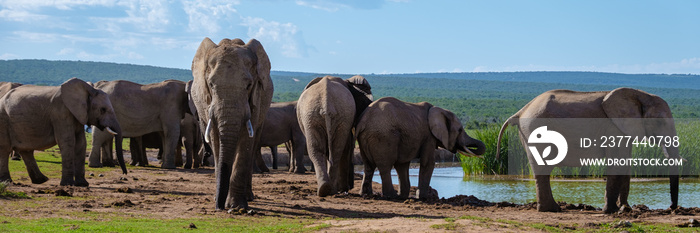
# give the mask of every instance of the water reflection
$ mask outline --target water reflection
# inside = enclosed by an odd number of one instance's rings
[[[447,198],[457,195],[473,195],[481,199],[493,202],[499,202],[504,201],[522,204],[536,201],[535,181],[528,177],[506,176],[472,176],[464,177],[462,167],[445,167],[443,168],[435,168],[431,181],[431,186],[438,191],[439,196]],[[604,201],[605,181],[601,179],[595,180],[554,180],[551,184],[555,200],[574,204],[583,203],[602,208]],[[653,209],[666,209],[670,204],[669,184],[668,179],[635,179],[631,182],[629,201],[630,205],[639,204],[644,204]],[[700,207],[700,180],[694,179],[682,179],[680,183],[679,196],[679,205],[685,207]],[[418,186],[418,168],[409,170],[411,186]],[[398,184],[398,178],[392,169],[392,184]],[[377,171],[372,180],[381,184],[381,179]],[[374,190],[378,192],[382,190]]]

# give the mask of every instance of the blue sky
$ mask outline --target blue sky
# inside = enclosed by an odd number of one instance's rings
[[[37,59],[99,61],[148,65],[189,69],[197,47],[205,36],[217,42],[223,38],[259,39],[271,58],[273,70],[355,74],[376,73],[525,71],[595,71],[629,73],[700,73],[700,1],[529,1],[375,0],[342,1],[338,0],[221,0],[192,1],[188,0],[0,0],[0,59]]]

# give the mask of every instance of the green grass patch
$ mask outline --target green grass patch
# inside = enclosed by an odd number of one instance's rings
[[[16,192],[8,191],[7,188],[10,185],[9,182],[0,182],[0,198],[17,198],[28,199],[30,198],[26,193],[22,192]]]
[[[5,219],[6,223],[2,223],[3,232],[53,232],[70,230],[81,231],[112,232],[190,232],[193,230],[207,232],[295,232],[312,231],[317,230],[316,227],[307,229],[304,227],[313,223],[312,220],[307,220],[291,219],[271,217],[255,217],[215,218],[214,217],[197,219],[152,219],[142,216],[138,216],[134,218],[129,218],[117,217],[109,219],[90,219],[82,220],[59,218],[51,218],[31,220],[13,218]],[[329,226],[316,226],[320,230]]]
[[[451,230],[455,230],[461,226],[462,226],[461,224],[450,222],[452,223],[439,224],[431,225],[430,228],[437,229]]]

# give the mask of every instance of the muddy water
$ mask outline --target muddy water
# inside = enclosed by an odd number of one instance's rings
[[[431,186],[438,191],[439,196],[447,198],[457,195],[473,195],[480,199],[492,202],[499,202],[504,201],[521,204],[528,203],[536,201],[535,186],[535,181],[528,177],[508,176],[465,176],[461,167],[435,168],[431,181]],[[605,180],[599,179],[587,179],[585,180],[552,180],[552,187],[555,200],[574,204],[583,203],[602,208],[604,201]],[[633,179],[630,188],[629,202],[631,205],[638,204],[644,204],[653,209],[664,209],[669,207],[670,203],[669,184],[668,179]],[[690,179],[682,179],[680,183],[679,198],[679,205],[685,207],[700,207],[700,179],[694,178]],[[418,174],[419,170],[416,168],[409,171],[411,186],[418,186]],[[398,178],[392,169],[392,184],[398,184]],[[372,179],[376,182],[382,183],[377,171]]]

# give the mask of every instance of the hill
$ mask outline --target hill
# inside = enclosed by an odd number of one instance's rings
[[[365,74],[371,85],[376,99],[386,96],[393,96],[405,101],[414,102],[426,101],[455,112],[467,127],[476,128],[485,124],[501,122],[519,109],[531,99],[544,91],[555,89],[568,89],[580,91],[591,91],[610,90],[623,86],[638,88],[660,96],[668,102],[675,116],[681,118],[696,118],[700,116],[700,75],[634,74],[624,74],[589,72],[492,72],[490,73],[432,73],[410,74]],[[169,79],[192,80],[191,70],[137,65],[99,62],[31,60],[0,60],[0,81],[10,81],[28,84],[49,85],[58,85],[72,77],[77,77],[86,81],[113,80],[123,79],[141,83],[153,83]],[[296,100],[310,80],[326,74],[296,72],[272,71],[271,75],[275,86],[274,101],[289,101]],[[343,78],[353,76],[349,74],[333,74]]]

